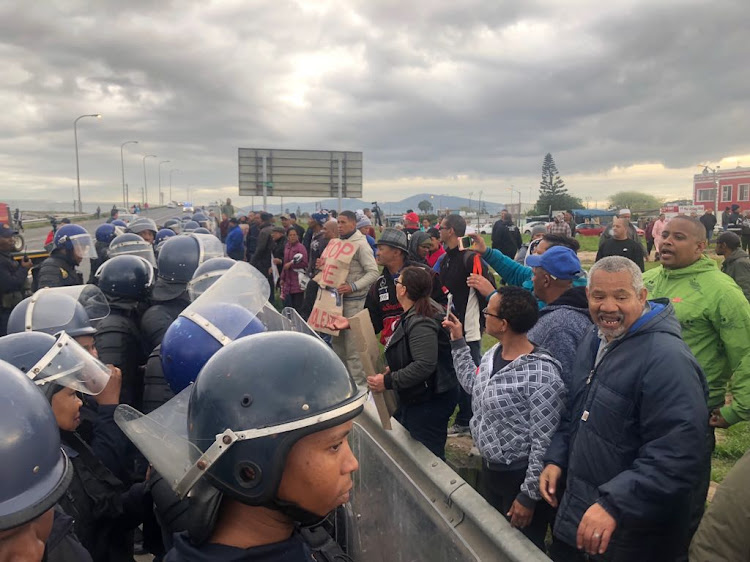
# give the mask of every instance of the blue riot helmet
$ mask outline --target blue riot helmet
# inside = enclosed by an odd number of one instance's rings
[[[0,439],[0,457],[5,461],[0,464],[0,532],[19,527],[36,519],[53,507],[63,495],[70,484],[73,474],[72,465],[61,448],[59,428],[48,402],[26,375],[8,363],[0,362],[0,386],[3,390],[0,394],[0,429],[5,438]]]
[[[169,238],[164,241],[159,250],[157,282],[152,291],[152,298],[157,301],[168,301],[178,297],[187,289],[187,284],[192,278],[195,271],[203,262],[212,258],[224,256],[224,249],[220,240],[213,235],[189,234]]]
[[[142,302],[147,298],[150,289],[153,285],[155,276],[153,266],[146,260],[136,255],[119,255],[112,258],[100,266],[95,275],[98,281],[98,286],[105,295],[112,298],[119,298]]]
[[[199,224],[203,225],[203,223],[208,221],[208,217],[203,213],[202,212],[198,212],[193,215],[192,220],[199,223]]]
[[[120,219],[114,219],[110,224],[117,226],[118,226],[124,229],[127,228],[127,223],[124,221]]]
[[[173,392],[177,394],[194,381],[206,361],[225,345],[236,339],[266,331],[265,327],[251,312],[239,305],[229,304],[221,308],[204,310],[204,315],[180,315],[168,328],[161,343],[161,360],[164,376]]]
[[[123,229],[117,226],[112,223],[105,223],[96,228],[95,235],[96,241],[108,244],[117,236],[123,233]]]
[[[193,231],[193,233],[198,234],[211,234],[209,230],[207,228],[203,227],[199,227]]]
[[[82,226],[75,224],[67,224],[57,229],[53,239],[54,248],[58,250],[64,250],[68,255],[73,256],[79,259],[97,257],[92,239],[89,233]]]
[[[192,215],[190,214],[186,214],[181,217],[181,220],[184,222],[192,220]]]
[[[184,224],[182,229],[183,233],[189,233],[193,232],[201,226],[196,222],[192,220],[187,220]]]
[[[154,241],[154,245],[157,246],[162,242],[168,238],[176,235],[175,231],[165,226],[165,228],[160,229],[157,233]]]
[[[232,258],[224,257],[216,257],[206,261],[197,268],[188,286],[188,291],[191,301],[194,301],[225,273],[236,263]]]
[[[33,331],[53,334],[63,330],[73,337],[96,334],[96,323],[108,316],[110,311],[108,302],[100,289],[93,285],[81,285],[72,287],[44,288],[25,299],[12,310],[8,322],[8,334]]]
[[[153,249],[153,245],[137,234],[131,233],[126,233],[116,237],[110,244],[109,251],[110,259],[119,255],[134,255],[144,259],[153,265],[156,265],[156,260]]]
[[[362,410],[368,393],[358,388],[342,362],[329,347],[318,338],[291,332],[268,332],[238,339],[222,348],[205,364],[193,385],[147,416],[140,415],[130,407],[119,406],[114,417],[119,426],[167,481],[176,482],[174,488],[179,496],[185,496],[204,475],[206,481],[227,496],[248,505],[263,506],[281,511],[301,523],[320,519],[322,514],[312,514],[291,503],[280,500],[277,495],[288,453],[294,444],[305,436],[342,424],[356,417]]]
[[[179,234],[182,230],[182,224],[181,220],[177,218],[169,219],[164,223],[164,228],[172,230],[175,234]]]
[[[0,338],[0,360],[8,362],[23,372],[44,392],[48,399],[63,387],[70,388],[91,395],[99,394],[109,381],[110,373],[109,368],[94,357],[65,332],[59,332],[53,336],[45,333],[37,332],[27,332],[8,335]]]

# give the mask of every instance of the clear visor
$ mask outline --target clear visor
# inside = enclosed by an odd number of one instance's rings
[[[188,292],[191,302],[196,300],[223,275],[228,271],[226,270],[216,270],[204,274],[197,278],[192,279],[188,284]]]
[[[238,323],[220,330],[206,319],[216,317],[215,311],[237,306],[247,309],[251,314],[248,319],[257,315],[268,301],[270,290],[267,279],[254,267],[246,262],[237,262],[207,289],[179,315],[190,319],[210,333],[220,342],[232,341],[248,327],[244,324]]]
[[[200,448],[188,440],[187,431],[189,398],[193,386],[189,386],[161,407],[146,416],[128,405],[118,405],[114,416],[115,422],[155,468],[169,483],[180,498],[184,498],[209,469],[236,442],[280,434],[320,424],[348,414],[363,406],[367,398],[367,393],[362,391],[350,401],[328,412],[287,423],[260,428],[239,430],[227,429],[210,442],[199,444]]]
[[[98,394],[105,388],[110,376],[109,368],[91,355],[72,338],[63,331],[55,335],[56,341],[52,347],[27,374],[39,387],[52,383],[84,393],[94,395]]]
[[[90,284],[64,287],[48,288],[42,290],[52,293],[64,294],[70,296],[83,306],[93,326],[96,327],[97,323],[107,317],[110,313],[110,307],[105,295],[96,285]]]
[[[91,236],[88,234],[79,234],[68,237],[72,245],[74,255],[80,258],[96,258],[97,256]]]
[[[28,298],[28,305],[25,310],[24,325],[24,331],[38,331],[52,334],[63,329],[75,319],[78,301],[72,296],[64,293],[57,288],[45,288],[38,291]]]
[[[216,257],[225,257],[224,247],[221,241],[215,236],[211,234],[197,234],[193,233],[192,236],[198,240],[200,248],[200,256],[199,263],[203,263],[209,259]]]
[[[109,257],[111,258],[120,255],[134,255],[143,259],[155,267],[156,265],[156,261],[153,246],[149,243],[145,241],[137,241],[133,240],[117,244],[117,245],[109,250]]]

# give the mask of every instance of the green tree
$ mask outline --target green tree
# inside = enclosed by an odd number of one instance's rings
[[[423,212],[421,213],[427,213],[431,211],[432,211],[433,207],[432,203],[428,200],[423,200],[418,203],[417,207]]]
[[[618,209],[624,208],[628,208],[634,213],[652,210],[658,210],[662,204],[662,200],[650,194],[634,191],[623,191],[615,194],[610,197],[610,205]]]
[[[535,210],[536,214],[547,214],[551,211],[578,208],[583,207],[580,198],[569,195],[564,182],[561,178],[557,167],[551,154],[547,153],[543,161],[542,170],[542,177],[539,190],[539,196]]]

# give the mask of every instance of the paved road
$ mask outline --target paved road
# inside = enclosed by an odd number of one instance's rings
[[[43,248],[44,242],[48,234],[50,229],[46,228],[36,228],[27,230],[23,233],[26,244],[26,247],[29,252]],[[143,211],[140,216],[152,217],[159,226],[166,219],[180,215],[180,209],[157,208],[157,209]],[[84,227],[93,237],[96,229],[100,225],[106,222],[106,216],[99,219],[93,219],[84,221],[77,223]],[[84,280],[88,280],[90,269],[90,264],[89,260],[83,260],[78,269],[82,272]]]

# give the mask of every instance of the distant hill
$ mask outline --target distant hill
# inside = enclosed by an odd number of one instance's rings
[[[394,202],[378,200],[380,206],[386,214],[402,214],[409,208],[419,213],[418,204],[425,199],[433,203],[433,213],[437,208],[444,209],[458,210],[462,207],[470,207],[476,210],[479,202],[475,199],[446,195],[435,195],[427,193],[422,193]],[[284,209],[296,213],[298,208],[303,213],[313,213],[317,208],[336,209],[338,205],[337,199],[325,199],[318,202],[310,202],[284,201]],[[342,199],[343,210],[355,210],[373,206],[372,202],[359,199]],[[489,214],[497,215],[507,204],[482,200],[483,206]],[[279,206],[274,197],[274,203],[269,205],[269,212],[279,213]],[[244,211],[251,210],[250,206],[240,208]],[[260,204],[256,206],[256,210],[261,208]]]

